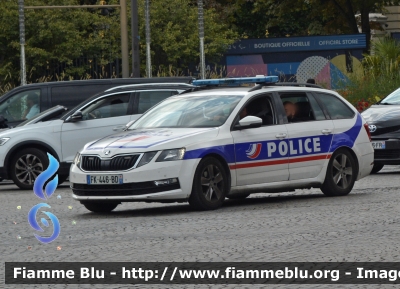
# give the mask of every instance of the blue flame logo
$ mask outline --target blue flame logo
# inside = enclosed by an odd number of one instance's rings
[[[43,211],[41,212],[43,213],[49,217],[53,224],[54,228],[53,234],[49,237],[42,237],[36,234],[33,235],[38,239],[36,240],[38,240],[43,243],[49,243],[53,241],[59,236],[60,232],[60,226],[58,218],[53,214],[49,212]],[[30,210],[30,211],[28,215],[28,220],[32,228],[40,232],[44,231],[37,222],[36,217],[38,210],[42,207],[46,207],[51,208],[49,204],[44,203],[40,203],[36,205]],[[44,218],[41,218],[41,222],[44,226],[48,227],[49,225],[48,221]]]
[[[59,163],[52,155],[48,153],[49,164],[48,168],[44,171],[36,178],[33,189],[35,195],[41,199],[46,200],[50,198],[55,191],[57,187],[58,183],[58,174],[50,181],[47,184],[43,192],[43,187],[46,181],[48,181],[57,171],[59,167]],[[55,215],[51,213],[46,211],[42,211],[50,220],[53,224],[53,234],[49,237],[44,237],[34,234],[38,241],[45,243],[49,243],[55,240],[59,236],[60,232],[60,224],[58,219]],[[45,203],[39,203],[31,208],[28,214],[28,221],[32,228],[40,232],[44,231],[38,223],[36,219],[37,214],[40,208],[44,207],[51,208],[51,206]],[[49,228],[49,223],[46,219],[42,217],[40,221],[42,225]]]
[[[54,175],[57,171],[59,167],[59,163],[58,162],[51,154],[47,153],[49,160],[49,164],[48,168],[39,175],[35,180],[33,189],[36,196],[44,200],[51,197],[51,196],[55,191],[57,187],[58,183],[58,175],[55,176],[53,180],[49,181],[45,188],[45,192],[43,192],[43,187],[46,181],[50,179],[52,175]]]

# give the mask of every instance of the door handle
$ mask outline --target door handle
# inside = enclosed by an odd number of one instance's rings
[[[287,134],[285,133],[280,133],[276,135],[276,138],[281,139],[288,137],[287,136]]]
[[[126,126],[124,125],[122,126],[117,126],[113,128],[113,131],[117,131],[122,129]]]
[[[332,133],[332,129],[323,129],[321,132],[326,135],[331,134]]]

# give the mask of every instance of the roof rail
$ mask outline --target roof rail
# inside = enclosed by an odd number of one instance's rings
[[[279,82],[274,84],[274,85],[279,86],[295,86],[306,87],[319,88],[323,89],[324,88],[320,86],[315,84],[305,83],[288,82]]]
[[[286,82],[277,82],[275,83],[262,83],[250,89],[248,92],[250,92],[261,89],[265,86],[290,86],[301,87],[305,87],[318,88],[322,89],[324,88],[318,85],[308,83],[304,83]]]
[[[212,79],[205,79],[195,80],[191,83],[196,86],[216,86],[226,84],[224,85],[235,84],[242,84],[255,83],[259,84],[262,83],[266,85],[266,84],[270,84],[278,82],[278,77],[276,76],[259,76],[255,77],[248,77],[234,78]]]
[[[106,92],[118,89],[127,88],[133,88],[143,86],[158,86],[162,85],[167,86],[182,86],[193,87],[193,85],[192,84],[182,83],[143,83],[139,84],[135,84],[123,85],[110,88],[105,91]]]

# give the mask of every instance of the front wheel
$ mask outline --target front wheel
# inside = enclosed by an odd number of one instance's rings
[[[357,173],[357,167],[356,162],[354,158],[347,149],[338,149],[332,156],[329,162],[326,174],[325,180],[321,188],[323,193],[328,196],[343,196],[349,194],[353,187],[356,179]]]
[[[20,189],[29,190],[33,189],[34,183],[39,174],[41,174],[48,165],[48,159],[46,153],[41,150],[34,148],[27,148],[29,149],[24,149],[17,153],[11,161],[10,174],[13,181]]]
[[[108,213],[115,209],[118,205],[117,203],[111,203],[93,202],[86,202],[82,204],[89,210],[89,211],[97,213]]]
[[[201,210],[213,210],[219,208],[224,201],[225,197],[229,191],[228,175],[223,165],[218,159],[211,157],[207,157],[200,161],[195,173],[192,190],[189,200],[189,204],[196,209]]]

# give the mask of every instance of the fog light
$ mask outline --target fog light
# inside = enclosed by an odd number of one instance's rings
[[[154,181],[154,184],[157,186],[161,186],[165,185],[174,184],[178,182],[178,179],[176,178],[172,178],[170,179],[160,180]]]

